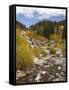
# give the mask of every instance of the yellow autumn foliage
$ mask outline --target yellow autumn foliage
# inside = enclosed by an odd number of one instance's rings
[[[34,57],[32,53],[32,50],[30,48],[28,43],[27,42],[25,37],[22,38],[20,35],[20,33],[17,29],[16,32],[16,69],[22,69],[22,68],[27,66],[31,66],[33,62],[33,57]]]

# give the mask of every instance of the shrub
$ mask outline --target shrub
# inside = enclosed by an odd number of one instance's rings
[[[62,50],[63,46],[62,40],[57,40],[56,42],[56,46],[57,48],[61,48]]]
[[[36,57],[40,57],[39,56],[41,52],[41,49],[39,48],[32,48],[33,53]]]
[[[23,35],[23,39],[20,35],[17,35],[16,38],[16,68],[19,69],[20,69],[27,66],[31,66],[33,63],[33,57],[34,57],[31,49],[30,48],[28,43],[27,42],[25,37]]]
[[[56,52],[57,51],[53,48],[51,48],[50,51],[51,54],[55,54]]]
[[[41,55],[42,53],[44,57],[48,55],[47,54],[43,49],[41,52]]]

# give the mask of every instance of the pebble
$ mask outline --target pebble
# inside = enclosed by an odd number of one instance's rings
[[[41,71],[40,73],[44,75],[46,74],[46,71]]]
[[[62,69],[59,65],[58,68],[58,70],[61,70]]]

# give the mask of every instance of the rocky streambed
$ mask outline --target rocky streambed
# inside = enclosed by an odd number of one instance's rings
[[[55,45],[54,41],[52,41],[49,43],[47,43],[44,41],[41,42],[40,40],[36,45],[36,46],[40,46],[44,51],[45,53],[43,54],[42,52],[39,57],[35,57],[33,61],[33,66],[28,68],[24,71],[25,70],[17,70],[16,73],[16,83],[20,84],[23,83],[28,83],[43,82],[51,82],[62,81],[66,81],[66,57],[63,55],[62,50],[63,49],[57,48],[54,47],[56,46]],[[46,48],[48,48],[48,44],[50,44],[50,48],[54,48],[55,48],[55,49],[56,50],[55,54],[51,54],[50,52],[51,51]],[[46,55],[44,54],[46,53]]]

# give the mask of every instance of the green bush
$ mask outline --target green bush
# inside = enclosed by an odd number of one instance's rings
[[[32,53],[33,51],[34,56],[39,57],[40,53],[41,53],[41,49],[39,48],[32,48]]]
[[[60,39],[56,41],[56,46],[57,48],[61,48],[62,49],[63,48],[63,44],[61,39]]]
[[[47,56],[47,53],[43,50],[42,49],[41,53],[44,57]]]
[[[53,48],[51,48],[50,51],[51,54],[55,54],[56,52],[57,51]]]

